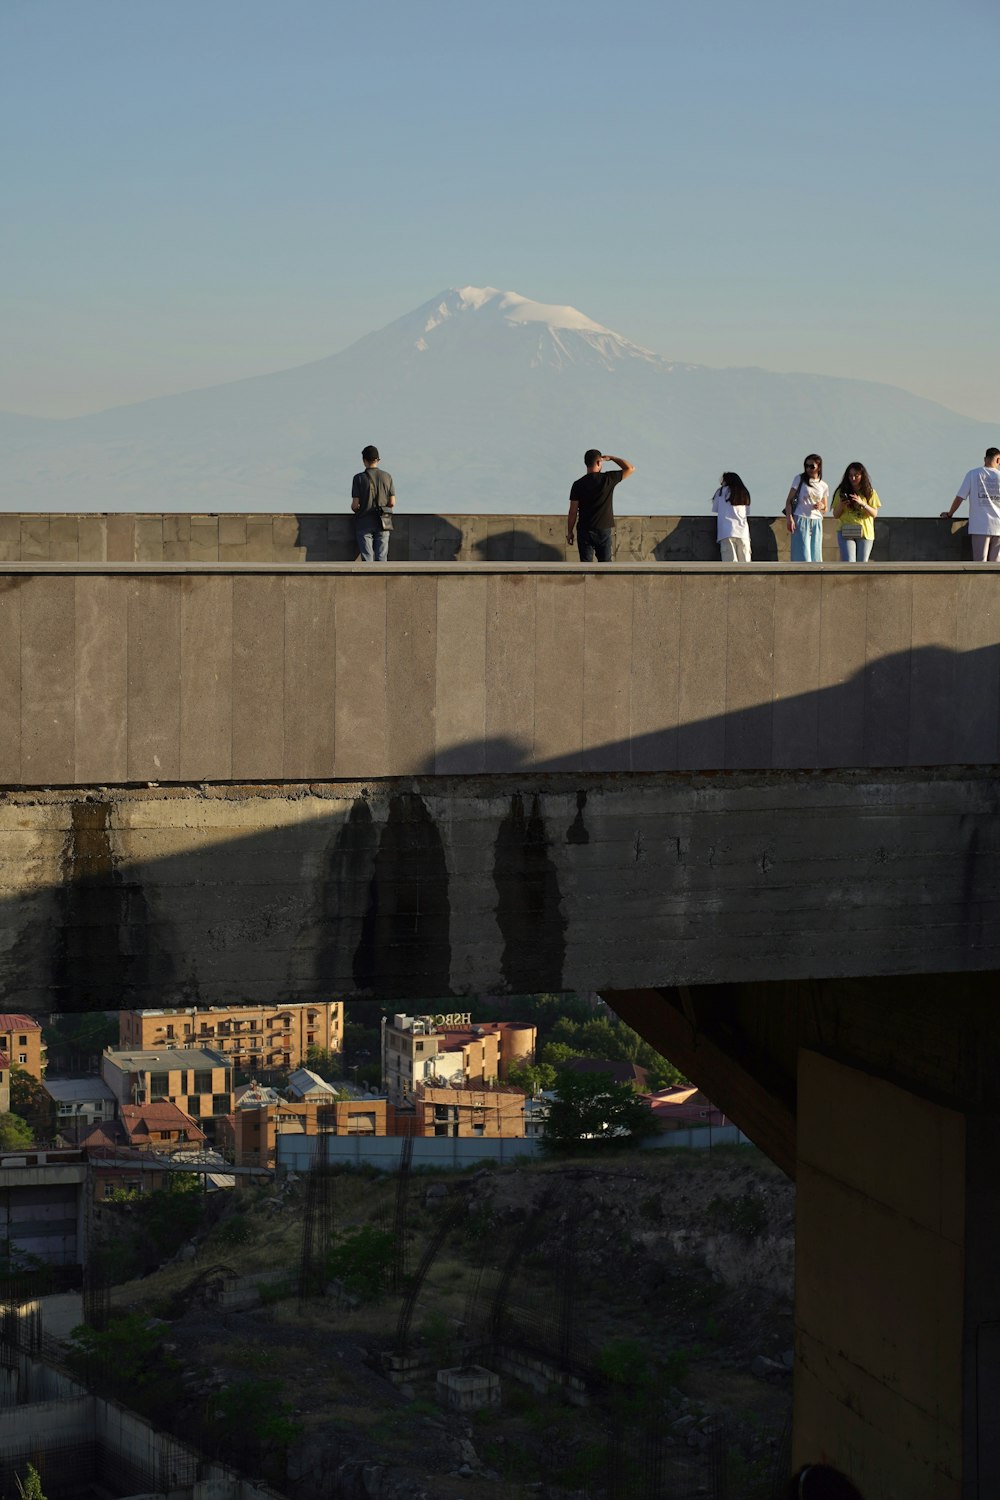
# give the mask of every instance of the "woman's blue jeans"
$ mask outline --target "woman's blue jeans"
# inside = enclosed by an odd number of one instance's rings
[[[838,544],[841,562],[851,563],[858,562],[867,562],[870,556],[874,539],[868,539],[863,537],[845,536],[838,532]]]
[[[819,514],[794,518],[795,529],[791,537],[791,562],[822,562],[823,520]]]

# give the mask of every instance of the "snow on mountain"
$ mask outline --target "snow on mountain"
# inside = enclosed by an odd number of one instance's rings
[[[900,513],[936,513],[953,495],[957,481],[998,438],[990,428],[895,388],[863,381],[675,364],[569,307],[545,304],[494,287],[450,289],[334,356],[296,368],[57,422],[0,414],[0,459],[4,510],[324,510],[345,508],[362,445],[376,441],[396,482],[401,506],[432,511],[559,511],[591,445],[622,454],[637,466],[618,508],[638,513],[704,512],[723,468],[739,470],[763,513],[776,513],[805,451],[822,451],[829,479],[855,458],[867,463],[886,506]]]

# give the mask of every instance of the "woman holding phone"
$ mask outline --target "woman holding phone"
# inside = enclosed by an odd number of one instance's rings
[[[833,515],[837,523],[838,543],[841,562],[868,562],[874,541],[874,519],[881,503],[864,465],[855,461],[848,465],[833,497]]]

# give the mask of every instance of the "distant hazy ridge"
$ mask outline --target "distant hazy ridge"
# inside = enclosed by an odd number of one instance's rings
[[[621,511],[657,514],[704,512],[723,468],[740,471],[761,511],[776,512],[806,451],[821,451],[831,488],[850,459],[866,462],[885,505],[898,515],[933,515],[950,502],[965,471],[979,462],[1000,431],[901,390],[866,381],[676,364],[623,338],[572,308],[548,306],[490,288],[451,290],[328,359],[281,372],[60,421],[0,414],[3,508],[8,511],[334,511],[346,507],[362,444],[375,441],[396,482],[400,505],[414,511],[551,513],[564,510],[586,447],[599,446],[630,459],[638,471],[621,495]]]

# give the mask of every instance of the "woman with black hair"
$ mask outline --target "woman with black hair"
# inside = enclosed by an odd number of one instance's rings
[[[725,562],[751,562],[751,552],[747,511],[751,503],[750,494],[739,475],[731,471],[722,473],[720,485],[712,498],[712,508],[717,517],[717,541],[720,547],[721,560]]]
[[[796,562],[822,562],[822,519],[828,508],[829,490],[822,478],[822,460],[819,454],[807,454],[803,464],[803,471],[794,477],[785,502],[786,527],[791,534],[791,561]]]
[[[864,465],[855,461],[848,465],[833,497],[833,515],[837,523],[838,543],[841,562],[868,562],[874,541],[874,519],[881,503]]]

